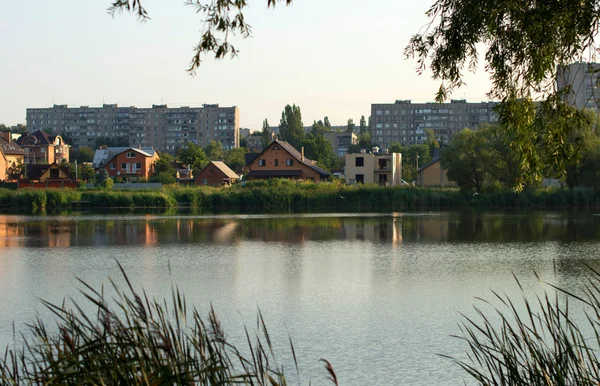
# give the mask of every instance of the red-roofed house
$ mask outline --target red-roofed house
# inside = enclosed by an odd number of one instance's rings
[[[305,158],[303,152],[298,151],[292,146],[288,142],[277,140],[274,141],[248,164],[249,173],[247,174],[248,180],[275,178],[284,178],[310,180],[316,182],[326,181],[330,173],[315,165],[315,162]]]
[[[112,178],[121,177],[127,179],[134,179],[139,178],[148,179],[153,174],[155,162],[160,158],[154,148],[131,148],[109,148],[96,150],[93,162],[94,170],[105,169]]]

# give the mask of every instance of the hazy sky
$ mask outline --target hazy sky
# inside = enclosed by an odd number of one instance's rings
[[[425,12],[433,0],[295,0],[292,6],[267,9],[265,0],[253,0],[245,15],[253,30],[253,37],[245,40],[237,37],[233,42],[240,51],[239,57],[217,61],[207,56],[195,78],[186,72],[201,26],[200,17],[180,0],[143,0],[152,20],[141,24],[134,15],[122,14],[113,18],[105,12],[111,0],[4,1],[0,17],[0,122],[9,125],[25,123],[26,107],[50,107],[54,104],[99,106],[104,102],[143,107],[164,103],[172,107],[217,103],[223,106],[237,105],[240,109],[241,126],[259,130],[265,117],[271,125],[277,125],[285,104],[300,105],[305,126],[326,115],[334,125],[342,125],[351,117],[357,124],[361,115],[369,116],[371,103],[390,103],[398,99],[411,99],[416,102],[432,101],[439,84],[431,79],[430,72],[420,76],[415,73],[416,61],[404,59],[403,51],[411,35],[419,31],[427,22]],[[478,73],[467,77],[467,86],[455,93],[454,97],[475,101],[485,100],[490,78],[481,68]]]

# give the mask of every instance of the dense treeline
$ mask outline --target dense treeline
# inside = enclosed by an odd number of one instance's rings
[[[583,207],[600,207],[600,193],[592,188],[526,190],[519,193],[509,190],[478,194],[473,194],[464,190],[414,187],[385,187],[374,185],[356,185],[348,186],[338,181],[329,183],[318,184],[275,179],[253,182],[228,188],[168,186],[160,190],[146,190],[122,191],[107,189],[86,190],[62,189],[16,190],[0,189],[0,206],[7,208],[53,209],[68,208],[80,205],[102,208],[135,207],[142,208],[160,207],[164,208],[185,207],[203,208],[208,210],[229,207],[237,207],[241,209],[263,208],[276,209],[302,208],[309,209],[346,208],[350,209],[389,208],[418,208],[431,207],[446,208],[479,207],[501,208],[524,207],[566,208]]]

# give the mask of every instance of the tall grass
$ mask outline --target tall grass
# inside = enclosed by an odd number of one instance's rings
[[[210,310],[207,318],[203,318],[196,309],[189,311],[185,298],[178,289],[173,289],[170,301],[151,300],[145,292],[135,292],[121,267],[128,289],[123,290],[111,280],[111,284],[116,294],[111,302],[106,298],[103,290],[97,291],[82,281],[85,304],[73,303],[71,307],[43,302],[56,317],[57,329],[38,319],[30,325],[31,339],[24,335],[25,341],[21,349],[7,349],[0,361],[0,380],[2,384],[77,385],[236,385],[287,385],[282,366],[277,364],[271,340],[261,314],[258,314],[258,332],[254,335],[245,329],[247,346],[239,348],[230,342],[214,310]],[[293,367],[298,371],[294,350],[290,340],[294,362]],[[336,376],[328,362],[327,372]],[[84,311],[90,304],[95,312]]]
[[[524,295],[522,308],[518,306],[514,300],[507,297],[494,294],[500,306],[487,313],[480,307],[475,308],[478,318],[466,318],[461,327],[462,333],[459,338],[464,340],[468,347],[468,359],[454,359],[469,375],[482,385],[600,385],[600,273],[593,271],[593,275],[586,284],[582,296],[553,286],[553,294],[546,292],[531,302]],[[516,311],[523,308],[524,312]]]
[[[284,210],[298,208],[346,208],[350,209],[371,208],[420,208],[425,207],[448,208],[526,208],[531,207],[554,208],[600,208],[600,193],[590,188],[533,190],[520,193],[504,191],[475,194],[451,188],[393,187],[384,187],[376,185],[346,185],[338,181],[317,184],[310,182],[295,181],[282,179],[253,181],[227,188],[168,185],[161,190],[137,190],[117,191],[104,189],[100,190],[44,189],[38,190],[26,189],[15,191],[0,188],[0,206],[8,206],[16,208],[44,208],[53,209],[69,207],[75,201],[85,201],[90,207],[105,208],[193,207],[211,210],[230,207],[237,207],[246,209],[259,208]]]

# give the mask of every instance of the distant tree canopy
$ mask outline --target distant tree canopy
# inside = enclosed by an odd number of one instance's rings
[[[177,156],[178,160],[190,168],[194,170],[194,174],[198,172],[208,163],[208,160],[206,154],[202,147],[192,142],[187,142],[185,147],[179,149]]]
[[[297,149],[299,149],[305,136],[300,107],[295,105],[288,105],[283,109],[279,127],[279,133],[282,139],[288,142]]]

